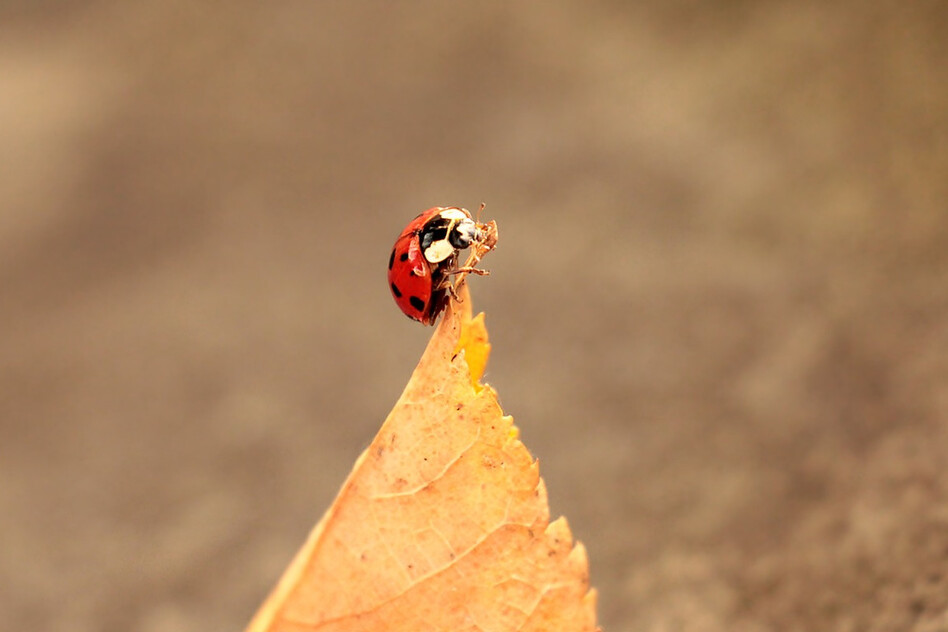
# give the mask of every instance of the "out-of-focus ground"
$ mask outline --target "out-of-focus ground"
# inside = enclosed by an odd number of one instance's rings
[[[397,312],[383,280],[389,248],[406,221],[428,205],[487,206],[501,228],[501,247],[484,262],[495,274],[472,282],[476,307],[487,311],[495,351],[487,374],[541,464],[555,514],[564,514],[588,549],[606,630],[948,630],[948,10],[943,2],[733,2],[278,3],[147,1],[5,3],[0,16],[0,608],[4,629],[72,631],[240,630],[258,606],[396,400],[430,333]]]

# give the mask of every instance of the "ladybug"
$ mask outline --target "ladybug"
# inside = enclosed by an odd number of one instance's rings
[[[408,317],[427,325],[432,325],[446,305],[448,296],[454,294],[450,276],[462,272],[474,272],[482,274],[486,271],[469,267],[458,268],[458,252],[483,239],[482,227],[474,221],[470,213],[465,209],[453,207],[433,207],[421,213],[408,224],[395,242],[388,264],[388,280],[390,289],[397,305]]]

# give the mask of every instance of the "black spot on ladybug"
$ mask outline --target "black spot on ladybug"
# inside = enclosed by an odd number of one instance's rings
[[[391,283],[391,288],[392,292],[397,298],[401,298],[402,294],[398,287],[394,284],[396,283]]]
[[[388,265],[388,269],[391,270],[394,264],[395,256],[395,251],[393,248]],[[402,261],[404,261],[407,257],[407,253],[403,253],[402,258],[403,256]]]
[[[403,252],[400,256],[399,258],[401,262],[403,262],[407,261],[409,256],[407,252]]]
[[[423,311],[425,307],[425,304],[423,300],[416,296],[412,296],[408,299],[412,307],[419,311]]]

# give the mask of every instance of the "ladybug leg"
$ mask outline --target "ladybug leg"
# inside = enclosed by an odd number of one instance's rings
[[[438,283],[435,290],[441,291],[445,291],[450,298],[457,302],[463,302],[463,300],[456,291],[456,284],[450,281],[449,275],[454,274],[453,270],[452,272],[445,272],[439,283]]]
[[[466,274],[470,273],[481,276],[485,276],[490,275],[490,271],[488,270],[478,268],[471,266],[463,266],[450,271],[446,272],[447,275]]]
[[[485,276],[490,274],[490,270],[485,270],[471,266],[463,266],[450,271],[445,272],[446,276],[453,275],[460,275],[454,283],[446,283],[445,288],[453,300],[459,303],[464,301],[457,293],[455,288],[459,286],[463,281],[464,275],[472,273],[481,276]]]
[[[453,284],[448,284],[446,289],[452,300],[459,303],[463,302],[463,300],[457,293]]]
[[[455,289],[462,283],[467,273],[482,276],[490,275],[490,272],[476,267],[483,257],[496,246],[498,235],[496,222],[492,221],[485,224],[477,224],[478,234],[476,241],[471,247],[471,252],[463,266],[458,266],[456,259],[451,262],[450,269],[443,271],[444,276],[443,281],[446,292],[455,301],[462,302]],[[456,275],[453,285],[448,281],[449,277]],[[485,207],[483,203],[479,212]]]
[[[439,270],[438,274],[439,278],[435,279],[433,285],[433,291],[450,290],[453,284],[451,283],[449,275],[453,273],[447,271]]]
[[[492,221],[486,224],[478,224],[478,240],[472,246],[472,250],[467,260],[464,265],[449,273],[471,273],[479,275],[488,275],[489,271],[478,269],[476,266],[486,254],[495,248],[498,236],[496,222]],[[481,209],[485,206],[482,204]]]

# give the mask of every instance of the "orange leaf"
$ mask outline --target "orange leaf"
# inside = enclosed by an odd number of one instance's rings
[[[595,630],[595,591],[588,588],[588,566],[584,546],[573,543],[565,518],[550,523],[546,492],[537,464],[520,440],[511,417],[503,415],[492,387],[478,384],[490,351],[482,314],[471,320],[469,294],[462,288],[463,303],[449,307],[404,391],[368,449],[359,458],[339,494],[250,625],[247,632],[424,630],[467,631]]]

